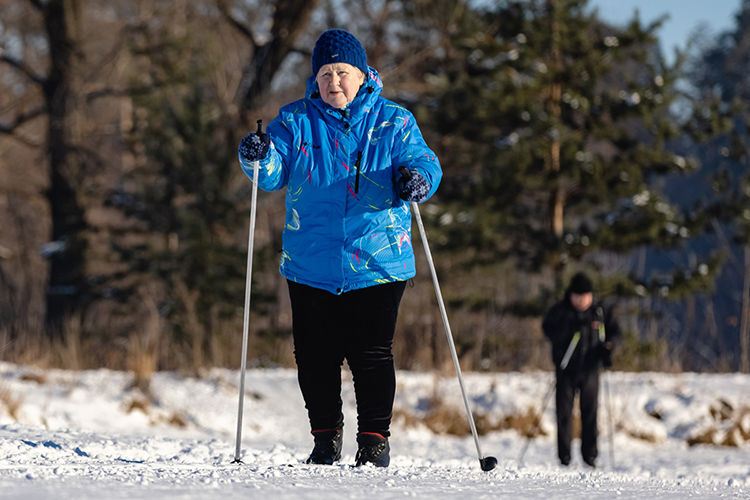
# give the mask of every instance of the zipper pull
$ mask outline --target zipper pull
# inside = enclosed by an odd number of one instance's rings
[[[358,193],[359,182],[360,172],[360,164],[362,155],[362,151],[358,152],[357,160],[355,164],[356,173],[355,182],[355,188],[354,190],[355,194]]]

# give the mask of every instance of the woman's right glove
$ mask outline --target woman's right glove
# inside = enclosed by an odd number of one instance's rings
[[[262,160],[266,158],[270,145],[270,138],[268,134],[262,132],[258,133],[253,132],[244,137],[241,142],[238,150],[241,157],[248,162],[252,162]]]
[[[602,365],[606,368],[611,368],[613,363],[612,356],[612,349],[613,347],[611,342],[604,343],[600,343],[599,348],[600,352],[599,353],[602,361]]]

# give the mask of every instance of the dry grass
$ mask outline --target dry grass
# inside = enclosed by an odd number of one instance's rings
[[[3,383],[0,387],[0,401],[6,409],[10,417],[15,421],[19,421],[19,412],[23,402],[22,396],[18,396],[9,388]]]
[[[126,361],[126,368],[133,373],[134,378],[132,386],[138,389],[146,396],[151,396],[150,383],[152,375],[158,368],[162,322],[158,309],[157,302],[153,293],[147,290],[142,292],[143,303],[147,310],[148,320],[141,332],[131,334],[128,340]]]
[[[446,434],[458,436],[471,435],[471,429],[465,409],[461,407],[455,407],[444,403],[441,399],[433,397],[429,402],[427,411],[424,416],[418,416],[403,409],[395,409],[393,419],[405,427],[415,427],[419,425],[424,425],[437,434]],[[507,430],[516,430],[519,434],[529,437],[543,436],[548,434],[538,424],[539,415],[535,409],[531,408],[520,414],[511,414],[496,418],[489,414],[472,411],[478,435],[484,435],[492,431]],[[577,430],[580,432],[580,422]]]
[[[144,397],[134,396],[126,405],[126,413],[131,413],[134,411],[140,411],[146,415],[149,415],[149,409],[151,406],[150,400]]]
[[[188,421],[185,417],[177,412],[173,412],[170,414],[164,414],[164,412],[154,408],[152,399],[140,395],[134,395],[126,405],[126,412],[131,413],[135,411],[139,411],[150,418],[150,425],[157,425],[163,423],[176,427],[183,428],[187,427]]]
[[[24,373],[20,376],[20,380],[34,382],[40,385],[46,384],[47,380],[46,375],[42,372],[35,372],[37,371],[31,372],[32,371]]]
[[[709,408],[709,412],[713,420],[713,424],[685,440],[689,446],[693,446],[703,444],[736,447],[744,446],[750,439],[750,407],[744,407],[736,409],[727,401],[720,399]]]
[[[127,351],[126,365],[127,369],[133,373],[133,377],[132,387],[138,389],[145,394],[150,394],[150,384],[151,378],[157,367],[157,355],[154,348],[147,339],[143,339],[141,336],[133,334],[129,339]]]
[[[529,407],[525,413],[518,415],[509,415],[505,417],[503,428],[517,430],[522,435],[529,438],[532,438],[540,436],[546,436],[547,434],[539,424],[540,416],[535,409]]]

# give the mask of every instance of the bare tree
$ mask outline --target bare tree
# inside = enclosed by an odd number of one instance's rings
[[[270,31],[267,36],[261,37],[251,23],[238,20],[231,11],[232,4],[227,0],[216,0],[216,4],[222,14],[232,26],[247,39],[253,49],[249,62],[245,65],[235,99],[242,120],[247,111],[256,108],[268,94],[273,79],[280,69],[285,59],[291,52],[296,51],[294,44],[307,28],[312,14],[318,4],[318,0],[277,0],[274,4],[274,10]]]
[[[30,82],[38,87],[42,96],[41,102],[28,111],[19,112],[10,123],[0,123],[0,133],[12,136],[30,145],[35,145],[43,142],[27,137],[22,131],[21,127],[35,118],[47,115],[45,150],[49,165],[49,184],[47,195],[52,216],[51,243],[47,248],[50,260],[49,279],[47,294],[46,320],[48,327],[55,331],[61,331],[64,317],[78,307],[80,297],[85,293],[85,283],[83,277],[83,257],[84,245],[81,235],[86,227],[82,209],[78,202],[74,185],[71,181],[72,175],[77,169],[76,150],[71,141],[73,77],[74,69],[81,59],[77,44],[81,10],[81,0],[29,0],[29,3],[41,18],[42,34],[46,42],[48,53],[47,69],[43,74],[23,59],[15,57],[4,49],[0,55],[0,62],[20,73]]]

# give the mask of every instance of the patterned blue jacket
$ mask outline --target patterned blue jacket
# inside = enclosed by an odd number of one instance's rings
[[[378,73],[370,67],[369,77],[353,101],[344,109],[333,108],[321,99],[314,76],[308,80],[305,98],[284,106],[267,128],[272,143],[267,157],[260,161],[258,186],[267,192],[286,188],[286,214],[280,272],[287,279],[339,294],[352,290],[413,277],[416,273],[411,238],[411,215],[408,203],[399,198],[395,184],[401,176],[397,170],[401,165],[418,172],[431,184],[430,197],[436,190],[442,175],[438,159],[426,144],[412,114],[403,107],[381,97],[382,85]],[[240,156],[241,167],[252,180],[254,166]]]

